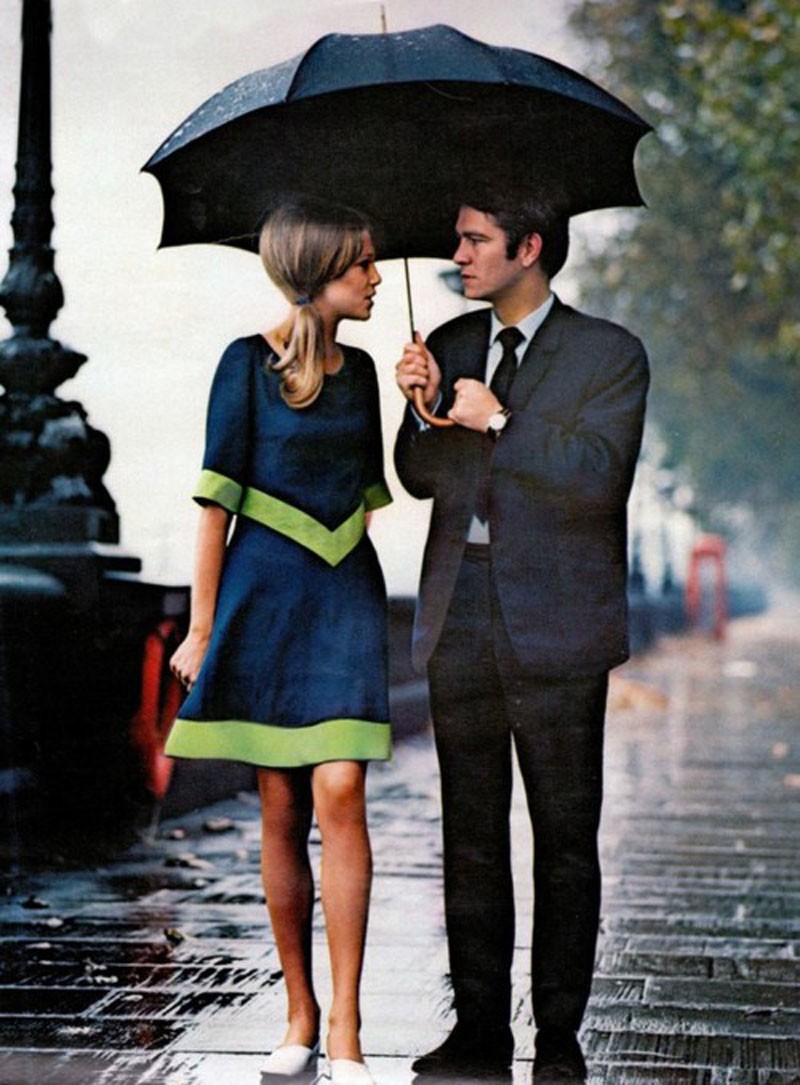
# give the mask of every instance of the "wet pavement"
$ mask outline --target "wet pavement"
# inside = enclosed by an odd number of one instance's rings
[[[617,672],[612,687],[607,740],[607,793],[603,824],[604,896],[597,974],[582,1036],[590,1065],[590,1085],[799,1085],[800,1076],[800,624],[796,610],[738,619],[722,644],[698,636],[667,638]],[[259,889],[257,799],[248,793],[160,825],[110,861],[68,865],[54,858],[36,870],[23,863],[5,879],[0,928],[0,1085],[260,1085],[264,1055],[282,1034],[284,1006],[279,969]],[[427,734],[402,742],[391,765],[370,768],[370,813],[376,867],[364,988],[364,1046],[378,1085],[410,1085],[410,1060],[442,1039],[451,1023],[441,900],[438,783],[431,739]],[[514,844],[519,906],[513,1023],[517,1044],[513,1083],[530,1083],[533,1048],[526,963],[530,942],[530,843],[517,787]],[[328,996],[323,924],[317,909],[316,967],[323,1006]]]

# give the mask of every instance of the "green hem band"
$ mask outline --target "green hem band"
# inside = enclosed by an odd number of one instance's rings
[[[391,756],[391,728],[389,723],[377,723],[354,719],[333,719],[298,728],[289,728],[238,720],[204,722],[177,718],[174,722],[165,747],[165,753],[170,757],[233,760],[265,767],[293,768],[340,760],[389,760]]]
[[[332,531],[303,511],[273,496],[253,487],[242,488],[238,483],[212,470],[203,469],[193,497],[202,504],[211,500],[231,512],[243,515],[279,533],[310,550],[331,566],[337,566],[357,545],[365,533],[365,509],[378,508],[391,502],[391,496],[384,483],[376,483],[366,489],[364,501],[351,515]]]

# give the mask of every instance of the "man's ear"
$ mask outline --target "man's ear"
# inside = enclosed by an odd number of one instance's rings
[[[524,238],[520,243],[518,251],[518,258],[521,260],[524,267],[532,267],[538,260],[542,250],[542,237],[537,233],[531,233]]]

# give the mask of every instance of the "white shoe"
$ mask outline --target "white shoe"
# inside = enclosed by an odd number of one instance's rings
[[[320,1050],[320,1046],[318,1042],[311,1048],[298,1044],[289,1044],[280,1046],[273,1051],[267,1059],[262,1073],[263,1077],[289,1078],[298,1077],[304,1074],[310,1074],[315,1071]]]
[[[376,1085],[375,1081],[364,1062],[346,1059],[330,1059],[330,1074],[332,1085]]]

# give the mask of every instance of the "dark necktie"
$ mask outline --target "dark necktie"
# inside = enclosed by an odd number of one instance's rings
[[[508,398],[517,370],[517,364],[516,349],[525,337],[516,326],[510,326],[502,329],[495,339],[502,345],[502,356],[489,386],[503,407],[507,405]]]
[[[495,341],[502,345],[502,356],[490,382],[490,389],[505,408],[517,370],[516,349],[524,339],[523,334],[514,326],[502,328]],[[484,524],[488,518],[489,504],[489,478],[487,472],[480,489],[476,503],[475,514]]]

